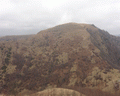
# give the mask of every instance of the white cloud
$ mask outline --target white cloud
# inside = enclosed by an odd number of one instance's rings
[[[60,24],[69,22],[86,23],[90,23],[94,24],[100,28],[106,30],[112,34],[119,34],[120,26],[120,2],[119,0],[0,0],[0,35],[3,35],[3,29],[10,30],[12,30],[10,31],[4,31],[4,35],[12,34],[25,34],[33,31],[40,30],[50,27]],[[18,32],[22,32],[21,33],[17,33],[17,31],[18,30],[22,30]],[[12,31],[14,29],[16,31]],[[35,33],[37,32],[32,32]]]

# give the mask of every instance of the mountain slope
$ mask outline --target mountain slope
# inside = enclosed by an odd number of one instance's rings
[[[5,41],[1,41],[0,44],[0,69],[1,67],[0,74],[0,83],[1,87],[0,89],[1,93],[10,94],[17,94],[23,90],[25,89],[38,92],[47,88],[60,87],[64,87],[66,88],[76,86],[80,87],[93,88],[98,88],[102,90],[109,91],[115,91],[114,86],[115,88],[114,83],[118,81],[120,79],[119,77],[119,71],[113,68],[118,68],[119,70],[120,62],[120,51],[119,40],[117,37],[113,36],[102,30],[101,30],[93,25],[87,24],[68,23],[44,30],[40,32],[34,36],[27,39],[23,39],[15,41],[11,40]],[[111,83],[113,84],[113,85],[111,89],[109,88]],[[118,74],[117,76],[112,75],[114,74]],[[119,90],[118,88],[115,89]]]

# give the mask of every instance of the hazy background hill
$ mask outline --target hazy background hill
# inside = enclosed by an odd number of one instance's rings
[[[4,37],[0,38],[0,92],[6,94],[13,94],[15,95],[26,92],[32,92],[32,93],[41,91],[45,89],[52,88],[71,88],[75,90],[75,88],[82,90],[78,90],[78,91],[87,95],[82,89],[88,90],[92,89],[95,90],[97,89],[102,90],[97,93],[105,92],[112,93],[119,91],[119,86],[120,74],[118,69],[120,68],[120,38],[115,36],[110,35],[109,33],[96,27],[95,25],[91,24],[84,24],[70,23],[60,25],[41,31],[37,35],[19,36],[12,36]]]
[[[26,40],[29,38],[35,36],[33,35],[17,35],[13,36],[6,36],[0,37],[0,41],[16,41],[25,39]]]

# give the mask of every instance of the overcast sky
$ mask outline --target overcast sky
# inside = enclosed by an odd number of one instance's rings
[[[0,36],[9,35],[14,35],[31,34],[35,34],[41,30],[51,27],[61,24],[70,22],[83,23],[93,24],[97,26],[98,28],[103,29],[107,31],[111,34],[116,35],[116,34],[120,34],[120,0],[0,0]]]

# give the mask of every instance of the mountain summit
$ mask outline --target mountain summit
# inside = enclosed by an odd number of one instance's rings
[[[115,87],[114,83],[119,82],[120,76],[118,69],[120,68],[120,39],[117,37],[111,35],[107,32],[98,28],[92,24],[84,24],[70,23],[60,25],[41,31],[37,34],[26,38],[17,40],[16,39],[12,40],[12,38],[6,41],[4,38],[0,41],[0,86],[1,84],[0,92],[7,94],[19,94],[25,90],[28,90],[32,92],[37,92],[49,88],[71,88],[75,87],[88,88],[97,88],[101,90],[109,92],[109,91],[113,92],[120,89]]]

